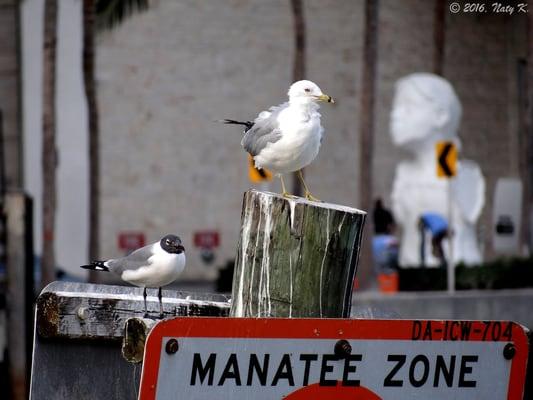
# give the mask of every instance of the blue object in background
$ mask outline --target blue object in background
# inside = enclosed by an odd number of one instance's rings
[[[433,237],[444,232],[448,230],[448,223],[446,219],[439,214],[430,212],[427,212],[422,214],[420,218],[423,223],[425,228],[429,230]]]
[[[389,273],[395,271],[398,266],[398,241],[393,235],[383,234],[378,234],[373,237],[372,246],[373,258],[375,267],[377,273]]]
[[[429,231],[431,235],[431,246],[433,255],[440,260],[440,268],[447,268],[447,262],[442,247],[442,240],[448,235],[448,223],[446,219],[438,213],[428,212],[421,214],[419,227],[420,231],[420,258],[421,266],[425,268],[426,262],[426,245],[425,230]]]

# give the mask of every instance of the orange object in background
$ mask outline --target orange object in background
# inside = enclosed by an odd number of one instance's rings
[[[398,292],[399,288],[399,275],[396,271],[391,273],[384,273],[378,274],[378,284],[380,292],[385,293],[394,293]]]

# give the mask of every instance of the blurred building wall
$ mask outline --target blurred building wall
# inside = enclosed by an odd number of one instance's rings
[[[215,277],[215,267],[204,264],[192,243],[193,233],[202,229],[219,230],[222,239],[213,265],[221,265],[234,258],[239,231],[242,192],[254,185],[248,181],[246,156],[240,145],[241,132],[238,127],[225,126],[213,121],[223,118],[252,119],[261,110],[285,100],[287,89],[292,80],[293,44],[293,23],[289,0],[151,1],[149,10],[133,16],[112,30],[99,33],[97,44],[97,74],[101,132],[102,203],[101,208],[101,257],[121,256],[116,237],[123,231],[144,231],[147,241],[155,241],[165,232],[178,232],[186,242],[189,261],[185,278]],[[463,103],[464,113],[460,134],[463,144],[462,156],[479,162],[487,180],[487,203],[479,223],[487,256],[492,257],[490,238],[492,195],[497,177],[517,176],[520,144],[518,113],[518,63],[526,54],[525,19],[519,14],[450,14],[446,4],[444,75],[455,87]],[[315,195],[325,200],[358,207],[358,117],[364,20],[364,0],[305,0],[304,4],[307,40],[307,76],[339,102],[321,107],[326,134],[319,156],[307,170],[307,180]],[[75,272],[86,261],[87,225],[87,153],[86,114],[81,75],[81,0],[65,0],[60,2],[58,66],[58,144],[60,151],[57,255],[60,265]],[[377,84],[374,159],[374,195],[383,197],[387,207],[396,164],[407,155],[392,146],[388,126],[395,80],[414,71],[431,71],[433,67],[434,2],[425,0],[381,0],[379,10]],[[21,3],[22,23],[25,167],[26,186],[36,199],[36,244],[40,249],[40,164],[42,25],[43,0],[26,0]],[[279,191],[279,182],[255,186],[261,189]]]

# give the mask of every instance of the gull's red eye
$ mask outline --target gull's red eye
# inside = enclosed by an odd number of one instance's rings
[[[311,92],[311,89],[309,88],[305,88],[304,91],[307,92]]]

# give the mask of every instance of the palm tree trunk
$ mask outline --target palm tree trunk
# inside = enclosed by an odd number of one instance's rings
[[[362,78],[360,105],[360,157],[359,162],[360,204],[363,210],[370,212],[372,207],[373,185],[373,178],[372,174],[373,166],[374,107],[377,58],[378,10],[379,0],[367,0],[365,8],[365,19]],[[371,242],[374,227],[372,223],[365,225],[365,232],[362,245],[359,278],[362,287],[367,286],[371,277],[372,265]]]
[[[445,34],[446,12],[446,0],[435,0],[434,9],[434,19],[433,42],[434,46],[433,57],[433,73],[443,76],[445,45]]]
[[[42,279],[41,283],[43,287],[55,279],[55,260],[54,243],[56,200],[56,180],[57,152],[55,140],[55,89],[57,26],[57,0],[45,0],[44,23],[43,73],[43,115],[42,162],[42,176],[43,182],[42,195],[43,211],[42,234],[43,247],[41,264],[42,268]]]
[[[293,82],[305,79],[306,69],[305,57],[306,49],[305,23],[302,0],[291,0],[291,6],[294,22],[294,28],[295,48],[293,68]],[[299,179],[297,173],[293,173],[292,193],[297,196],[301,196],[302,192],[302,187]],[[305,173],[302,169],[302,175]]]
[[[96,92],[94,60],[95,12],[95,0],[83,0],[83,71],[85,91],[87,100],[88,116],[89,150],[89,246],[88,251],[90,260],[96,260],[99,256],[99,202],[100,198],[99,181],[99,147],[98,114]],[[90,271],[89,276],[89,281],[94,282],[98,281],[98,274],[94,271]]]

